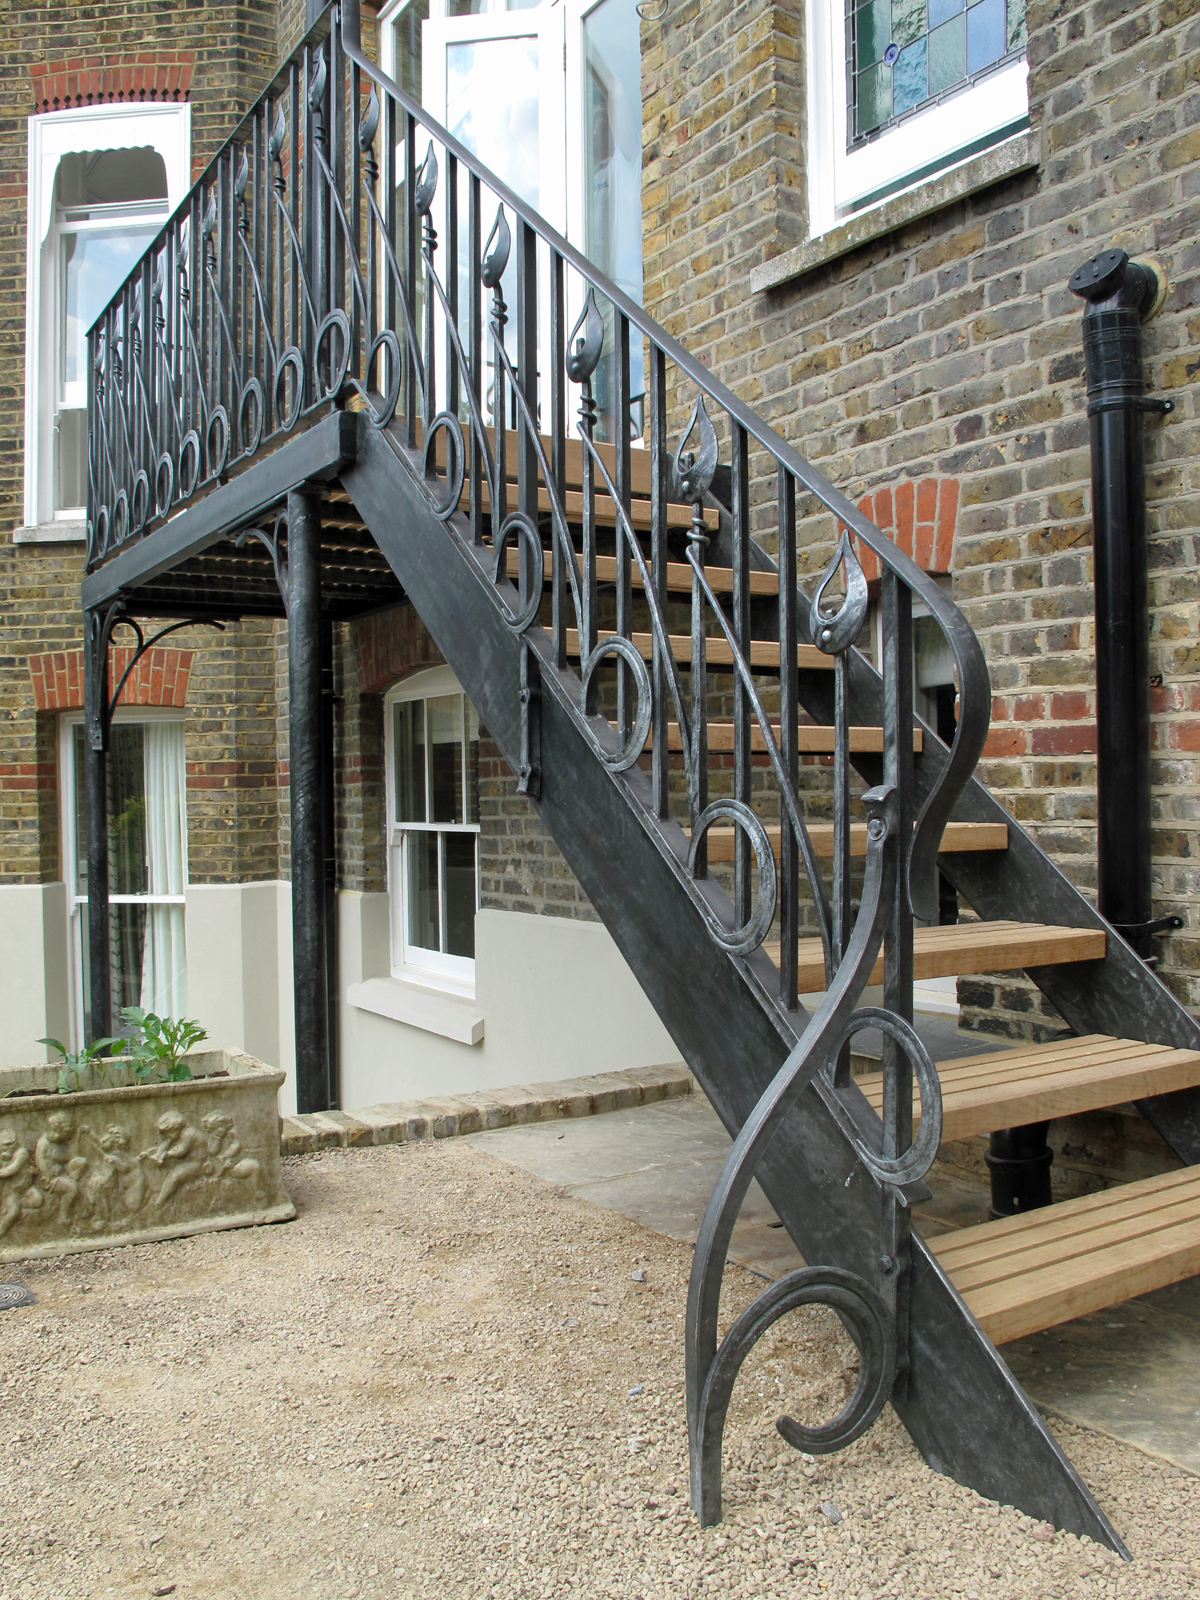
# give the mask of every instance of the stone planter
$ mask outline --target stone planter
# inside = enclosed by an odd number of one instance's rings
[[[112,1072],[119,1086],[92,1088],[66,1095],[55,1093],[56,1066],[0,1069],[0,1264],[292,1219],[297,1214],[281,1183],[277,1092],[285,1075],[235,1050],[198,1049],[187,1056],[193,1079],[179,1083],[138,1084],[116,1063]],[[49,1092],[12,1096],[13,1091],[44,1090]]]

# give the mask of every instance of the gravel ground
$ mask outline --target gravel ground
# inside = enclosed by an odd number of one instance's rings
[[[848,1452],[813,1463],[784,1448],[772,1425],[781,1408],[815,1420],[841,1403],[852,1348],[829,1313],[796,1313],[757,1347],[740,1380],[727,1432],[726,1521],[702,1532],[688,1511],[682,1377],[682,1319],[690,1250],[455,1141],[291,1158],[285,1179],[301,1213],[296,1223],[29,1265],[23,1275],[41,1303],[0,1315],[0,1357],[5,1447],[0,1458],[0,1600],[177,1594],[215,1600],[338,1600],[435,1596],[682,1600],[700,1596],[1003,1597],[1186,1597],[1200,1584],[1200,1481],[1108,1438],[1063,1425],[1064,1444],[1135,1553],[1131,1564],[928,1472],[890,1412]],[[751,1298],[759,1282],[731,1267],[725,1288],[730,1315]]]

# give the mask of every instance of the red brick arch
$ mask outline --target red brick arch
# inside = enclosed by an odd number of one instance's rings
[[[62,57],[30,65],[35,114],[99,104],[161,102],[176,102],[188,99],[196,55],[189,50],[134,51],[96,56]]]
[[[878,489],[858,500],[858,509],[886,534],[926,572],[941,575],[950,572],[960,487],[956,478],[928,476],[919,480],[906,479],[895,485]],[[856,541],[859,556],[868,580],[880,577],[879,561],[872,552]]]
[[[188,682],[195,652],[178,648],[154,646],[141,657],[125,685],[118,703],[122,706],[183,707],[186,703]],[[84,670],[82,649],[30,655],[27,659],[37,711],[82,710]],[[112,648],[110,662],[110,681],[114,689],[134,654],[132,645]]]

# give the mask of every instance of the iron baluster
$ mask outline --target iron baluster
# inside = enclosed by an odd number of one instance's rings
[[[650,346],[648,375],[652,569],[651,586],[648,593],[665,619],[668,604],[667,481],[670,463],[666,435],[666,366],[664,354],[654,345]],[[652,738],[652,789],[654,813],[662,821],[669,816],[670,783],[670,754],[668,746],[667,689],[668,673],[674,675],[674,659],[657,627],[654,631],[653,662],[654,716]],[[678,720],[682,740],[687,731],[684,717],[680,713]]]
[[[516,376],[514,383],[515,424],[517,455],[517,501],[520,511],[536,524],[538,515],[538,466],[535,440],[540,431],[538,355],[538,275],[536,234],[524,219],[518,219],[516,233],[517,305],[516,330],[517,343]],[[515,391],[520,388],[520,401]]]
[[[481,188],[479,178],[471,172],[468,185],[468,363],[467,386],[473,413],[482,409],[485,372],[483,360],[483,287],[482,266],[483,252]],[[469,441],[469,512],[472,543],[477,547],[483,544],[483,527],[481,442],[473,427]]]
[[[745,430],[735,420],[731,419],[732,598],[731,606],[733,635],[743,654],[749,657],[751,633],[749,582],[750,558],[748,441]],[[733,689],[734,798],[748,808],[751,800],[751,719],[742,683],[735,678]],[[750,840],[743,830],[737,829],[734,838],[734,919],[741,926],[751,914]]]
[[[593,393],[592,378],[602,350],[603,325],[593,291],[589,289],[581,315],[570,337],[576,344],[567,359],[567,373],[581,388],[578,418],[578,430],[584,445],[581,457],[582,531],[582,574],[579,654],[582,661],[589,659],[596,648],[598,628],[598,601],[596,567],[595,478],[592,451],[588,448],[594,437],[597,409]]]
[[[629,321],[619,310],[615,316],[616,340],[612,354],[615,367],[614,420],[615,487],[620,505],[628,513],[631,501],[631,486],[629,376]],[[628,639],[632,632],[632,598],[629,547],[623,535],[624,524],[619,522],[615,545],[616,571],[616,631],[622,637]],[[624,664],[617,661],[617,729],[623,743],[628,739],[633,720],[629,700],[631,682]]]
[[[798,731],[799,709],[797,653],[797,600],[795,482],[782,465],[777,470],[777,510],[779,605],[781,758],[785,781],[795,793],[798,787]],[[781,840],[780,863],[781,895],[780,932],[780,999],[785,1011],[794,1012],[798,1005],[798,948],[800,913],[799,852],[795,832],[785,825],[781,807]]]
[[[460,413],[460,369],[455,357],[454,340],[460,327],[459,314],[460,281],[458,187],[458,163],[452,152],[448,157],[445,190],[447,258],[446,312],[447,324],[445,355],[446,377],[446,410],[456,418]]]
[[[503,294],[502,279],[511,248],[511,236],[504,208],[501,204],[486,244],[481,277],[483,285],[492,290],[493,300],[490,322],[492,346],[492,394],[490,410],[494,442],[495,473],[490,488],[493,543],[507,516],[507,433],[503,355],[507,309]]]
[[[565,276],[563,259],[557,251],[551,250],[548,286],[550,298],[550,393],[551,462],[555,493],[561,502],[566,490],[566,377]],[[567,661],[566,639],[567,621],[566,613],[567,583],[564,565],[565,556],[559,540],[551,539],[551,632],[555,666],[564,669]]]

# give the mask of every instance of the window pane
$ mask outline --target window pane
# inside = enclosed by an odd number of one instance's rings
[[[450,45],[447,49],[447,125],[450,131],[533,208],[539,205],[538,104],[538,39],[533,36],[502,38]],[[515,292],[507,298],[515,305]]]
[[[892,113],[891,93],[892,68],[882,61],[858,75],[857,86],[856,131],[859,135],[872,130],[890,117]]]
[[[465,778],[466,802],[466,813],[465,820],[470,823],[479,823],[478,766],[479,728],[478,714],[470,702],[465,701],[466,720],[467,766]]]
[[[392,21],[395,63],[394,77],[401,87],[413,98],[420,101],[422,92],[422,23],[429,17],[429,0],[414,0]]]
[[[55,459],[56,485],[55,509],[68,509],[85,506],[87,493],[86,460],[87,427],[85,409],[60,409],[57,416]]]
[[[474,920],[476,909],[476,849],[478,836],[472,833],[449,833],[443,836],[445,844],[446,908],[446,954],[474,959]]]
[[[141,996],[145,927],[148,908],[144,905],[122,904],[110,907],[110,930],[109,953],[111,978],[110,1003],[113,1034],[128,1036],[132,1030],[120,1020],[122,1007],[139,1005]],[[81,908],[77,918],[80,947],[85,1035],[91,1036],[89,930],[86,908]]]
[[[423,822],[427,821],[424,734],[424,701],[417,700],[397,703],[394,708],[395,822]]]
[[[440,948],[439,927],[438,833],[431,832],[412,832],[406,835],[408,904],[407,911],[407,938],[409,943],[422,948],[436,951]]]
[[[447,17],[458,17],[484,14],[487,10],[487,0],[447,0],[446,13]]]
[[[980,3],[967,10],[967,69],[969,74],[974,74],[1000,59],[1005,53],[1006,14],[1004,0],[984,0]]]
[[[640,33],[635,0],[603,0],[583,20],[585,250],[589,258],[638,304],[642,299],[642,117]],[[616,437],[616,324],[610,301],[601,299],[605,336],[601,361],[594,378],[594,390],[601,414],[601,438],[610,440]],[[641,338],[630,338],[629,394],[636,402],[645,392]],[[631,426],[639,432],[636,415]]]
[[[929,0],[929,27],[934,29],[952,17],[961,14],[964,8],[964,0]]]
[[[892,11],[892,39],[901,49],[919,38],[926,31],[926,0],[893,0]]]
[[[71,232],[62,235],[63,313],[61,379],[66,384],[86,381],[86,335],[88,329],[157,234],[159,224]]]
[[[931,95],[938,94],[965,78],[965,30],[964,19],[961,13],[929,34],[929,87]]]
[[[860,69],[882,60],[891,39],[891,8],[889,0],[869,0],[858,9],[856,22],[858,63]]]
[[[1022,48],[1026,42],[1026,7],[1025,0],[1007,0],[1007,48],[1011,51]]]
[[[898,115],[925,100],[928,96],[927,39],[921,38],[900,52],[893,69],[893,114]]]
[[[462,712],[463,696],[458,694],[431,698],[427,701],[431,776],[431,822],[458,823],[463,822],[463,752],[462,747],[463,729]]]
[[[111,894],[148,894],[146,856],[146,807],[145,802],[143,729],[139,724],[117,724],[113,726],[107,764],[109,812],[109,885]],[[138,1004],[136,999],[124,1003]]]

